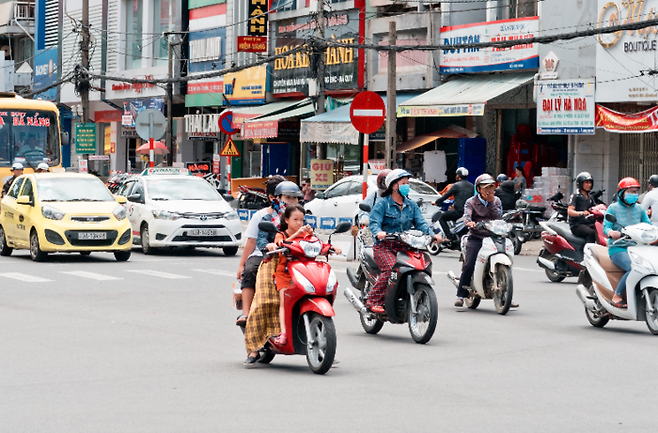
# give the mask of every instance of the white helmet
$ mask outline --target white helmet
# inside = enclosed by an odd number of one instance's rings
[[[467,169],[464,167],[460,167],[456,170],[456,174],[460,176],[462,179],[466,179],[468,177],[469,173],[468,169]]]
[[[43,162],[41,163],[39,163],[37,167],[37,170],[40,170],[49,171],[49,167],[47,163]]]
[[[386,177],[385,181],[385,185],[387,189],[390,189],[391,185],[396,181],[402,178],[407,177],[414,177],[410,173],[403,169],[395,169],[390,172]]]
[[[24,168],[23,164],[19,162],[14,162],[12,166],[11,171],[18,170],[23,170]]]

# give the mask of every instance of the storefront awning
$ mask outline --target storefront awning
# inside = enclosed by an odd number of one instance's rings
[[[484,107],[488,101],[497,97],[509,91],[532,81],[535,73],[515,73],[513,74],[477,75],[457,77],[417,97],[400,104],[397,113],[397,117],[439,117],[462,116],[484,116]]]
[[[396,152],[400,152],[400,153],[412,150],[422,146],[440,138],[448,138],[452,139],[459,138],[474,138],[478,135],[476,133],[456,125],[452,125],[448,127],[431,133],[418,136],[406,141],[396,148]]]
[[[300,101],[297,101],[297,106],[291,109],[267,116],[262,116],[246,121],[242,124],[241,135],[243,139],[266,138],[273,138],[278,136],[279,132],[279,122],[283,120],[308,116],[316,110],[310,100],[305,99],[305,105],[301,105]]]
[[[241,124],[250,119],[263,116],[268,116],[291,108],[300,105],[303,101],[296,100],[298,101],[292,101],[276,102],[258,106],[234,108],[226,108],[233,112],[233,123],[234,127],[239,128]]]
[[[300,141],[307,143],[326,143],[349,144],[358,145],[358,132],[351,123],[350,114],[351,101],[350,103],[336,109],[302,120],[301,124]],[[396,106],[418,96],[418,93],[400,94],[396,95]],[[382,98],[386,105],[386,96],[382,96]]]

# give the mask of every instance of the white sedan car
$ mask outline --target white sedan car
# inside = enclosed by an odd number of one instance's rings
[[[150,255],[156,248],[169,247],[202,247],[223,248],[225,255],[232,256],[237,253],[241,240],[241,224],[237,214],[223,197],[204,179],[189,175],[188,169],[164,168],[146,169],[143,174],[126,182],[117,193],[127,197],[126,209],[132,228],[134,242],[140,244],[143,252]]]
[[[308,215],[313,215],[319,217],[329,217],[338,219],[352,219],[360,212],[358,207],[362,200],[362,188],[363,176],[357,175],[343,178],[334,184],[324,192],[317,193],[315,199],[304,205]],[[440,198],[440,194],[428,184],[416,179],[410,179],[411,191],[409,195],[410,199],[420,203],[421,210],[426,221],[431,224],[431,218],[440,208],[430,203]],[[368,195],[376,189],[376,175],[368,175]]]

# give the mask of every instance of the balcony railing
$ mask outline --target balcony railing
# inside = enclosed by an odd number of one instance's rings
[[[34,2],[22,1],[17,1],[14,5],[14,18],[17,20],[35,20],[35,6]]]

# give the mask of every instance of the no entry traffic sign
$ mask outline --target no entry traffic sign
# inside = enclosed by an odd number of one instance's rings
[[[224,111],[220,116],[218,121],[219,127],[222,132],[227,135],[234,135],[238,130],[233,128],[233,122],[232,124],[233,115],[232,111]]]
[[[351,104],[350,111],[350,118],[353,125],[360,133],[369,134],[376,132],[383,124],[385,119],[385,105],[383,99],[375,93],[370,91],[363,91],[357,95]]]

